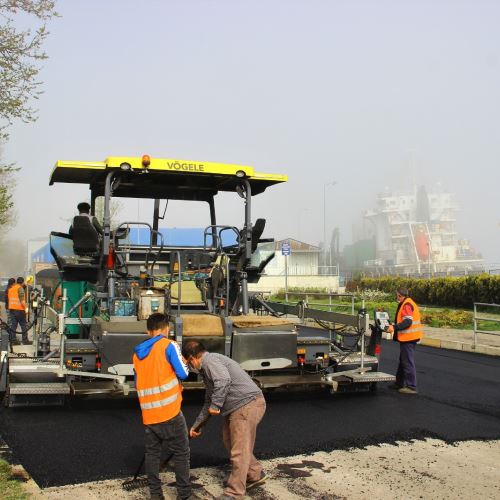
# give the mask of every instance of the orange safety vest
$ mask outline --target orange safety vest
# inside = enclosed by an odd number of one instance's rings
[[[402,342],[419,341],[423,336],[423,328],[421,322],[421,318],[419,309],[416,303],[410,298],[406,297],[399,305],[396,314],[396,324],[403,322],[403,309],[405,304],[409,304],[413,307],[412,322],[411,326],[404,330],[397,330],[397,341]]]
[[[19,284],[14,284],[9,288],[8,293],[8,306],[9,310],[18,310],[25,311],[25,305],[21,301],[19,297],[19,290],[22,286]]]
[[[168,421],[179,414],[182,400],[181,387],[174,370],[166,358],[166,350],[171,341],[164,336],[153,345],[149,354],[142,360],[134,354],[133,361],[136,377],[136,387],[142,414],[143,424],[148,425]]]

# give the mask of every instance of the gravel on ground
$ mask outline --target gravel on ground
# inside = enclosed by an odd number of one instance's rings
[[[338,450],[279,458],[263,461],[269,478],[263,485],[252,490],[246,498],[257,500],[283,499],[290,500],[307,498],[315,500],[422,499],[443,499],[470,498],[493,499],[500,498],[500,441],[468,441],[451,444],[435,439],[427,439],[365,447],[361,449]],[[147,489],[143,488],[128,493],[120,487],[123,480],[106,481],[56,487],[39,490],[32,484],[28,486],[36,500],[61,500],[69,498],[84,500],[128,499],[135,500],[148,498]],[[227,466],[207,468],[197,468],[192,471],[193,483],[200,498],[213,499],[222,494],[222,483],[228,472]],[[175,499],[174,477],[172,472],[162,472],[165,498]]]

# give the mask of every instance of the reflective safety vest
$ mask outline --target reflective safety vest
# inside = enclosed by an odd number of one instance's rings
[[[421,323],[421,318],[419,309],[416,303],[411,298],[407,297],[399,304],[396,314],[396,324],[401,323],[404,319],[403,313],[404,305],[409,304],[413,307],[412,322],[411,326],[404,330],[397,330],[397,341],[402,342],[419,341],[423,336],[423,327]]]
[[[144,425],[166,422],[179,414],[182,400],[181,387],[174,370],[166,358],[166,350],[171,341],[164,336],[152,346],[148,355],[142,360],[134,354],[133,361],[136,377],[136,386]]]
[[[25,307],[21,301],[19,297],[19,291],[22,286],[19,284],[14,284],[9,288],[8,293],[8,306],[9,310],[19,310],[24,311]]]

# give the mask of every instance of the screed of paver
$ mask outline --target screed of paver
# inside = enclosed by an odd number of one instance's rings
[[[269,477],[265,484],[252,490],[246,498],[257,500],[291,500],[307,498],[313,500],[423,499],[444,500],[463,498],[500,499],[500,473],[497,465],[500,461],[500,441],[468,441],[451,445],[439,440],[429,439],[424,441],[405,442],[394,445],[371,446],[364,449],[342,450],[268,460],[263,462]],[[84,500],[128,499],[137,500],[148,497],[146,488],[129,492],[122,490],[120,480],[100,482],[46,489],[34,494],[34,499],[55,500],[77,498]],[[194,470],[192,479],[199,498],[214,499],[223,493],[222,483],[227,474],[227,468],[199,468]],[[166,498],[173,500],[176,496],[173,473],[167,472],[161,474]]]

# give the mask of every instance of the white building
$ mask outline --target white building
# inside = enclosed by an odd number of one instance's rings
[[[304,289],[311,288],[325,289],[334,292],[338,291],[339,283],[338,268],[333,268],[334,273],[326,274],[319,264],[320,260],[320,248],[300,241],[289,238],[274,242],[260,244],[252,257],[252,263],[257,264],[274,252],[274,257],[267,265],[258,283],[249,285],[250,291],[264,291],[275,292],[281,289],[285,289],[285,280],[289,288],[300,288]],[[284,255],[281,247],[289,245],[290,255]]]

